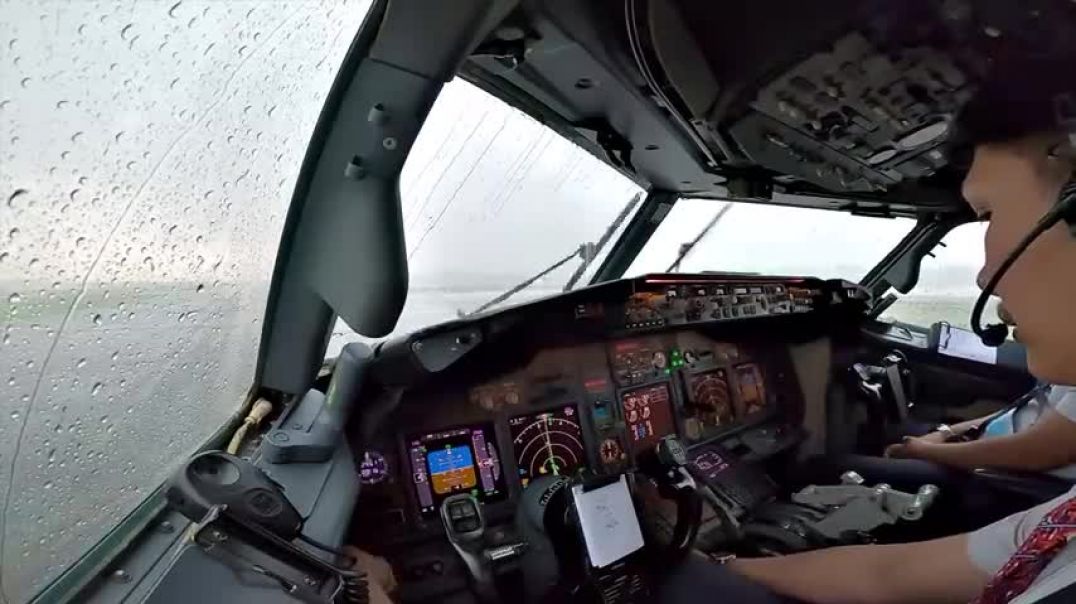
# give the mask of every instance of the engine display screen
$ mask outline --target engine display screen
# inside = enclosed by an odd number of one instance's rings
[[[586,453],[577,411],[573,404],[543,412],[515,417],[509,420],[518,473],[523,487],[536,478],[549,475],[560,476],[569,475],[586,464]]]
[[[500,461],[494,442],[494,432],[491,424],[483,424],[418,435],[408,439],[408,450],[412,472],[412,479],[420,510],[425,515],[435,514],[439,505],[447,496],[458,493],[469,492],[480,501],[492,501],[503,499],[506,494],[505,481],[501,471]]]
[[[629,436],[629,447],[634,452],[638,452],[654,445],[663,437],[675,432],[675,424],[673,420],[669,387],[666,382],[627,391],[622,394],[621,405]]]
[[[725,370],[718,369],[685,376],[688,398],[685,408],[684,428],[686,437],[691,440],[697,440],[704,436],[708,429],[728,425],[734,421],[734,413],[728,378]]]
[[[738,366],[735,369],[740,405],[738,410],[741,417],[748,417],[764,411],[766,406],[766,393],[761,371],[758,365],[752,363]]]

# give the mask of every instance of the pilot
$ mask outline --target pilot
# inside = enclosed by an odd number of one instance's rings
[[[899,544],[840,547],[781,557],[732,560],[719,569],[697,563],[682,565],[679,577],[667,584],[666,600],[703,601],[697,594],[723,594],[725,601],[748,602],[806,601],[820,603],[963,602],[1028,604],[1076,583],[1076,519],[1076,489],[1061,496],[968,533],[927,541]],[[1048,213],[1052,212],[1076,169],[1071,134],[1076,127],[1076,57],[1007,59],[961,116],[962,132],[975,145],[973,161],[962,186],[964,197],[978,216],[990,223],[985,238],[986,264],[980,275],[980,285],[986,282]],[[1028,350],[1029,369],[1038,379],[1055,384],[1076,384],[1076,322],[1073,318],[1073,302],[1076,298],[1076,233],[1062,220],[1039,235],[1011,265],[995,289],[1012,317]],[[981,451],[993,445],[990,440],[948,447],[928,442],[911,445],[913,451],[940,462],[955,465],[979,465]],[[1051,446],[1073,451],[1072,428],[1063,417],[1060,422],[1036,422],[1047,437],[1060,436]],[[997,441],[1012,455],[1053,454],[1017,434]],[[1065,593],[1058,601],[1076,601],[1076,593]],[[1068,460],[1067,453],[1058,453],[1058,466]]]

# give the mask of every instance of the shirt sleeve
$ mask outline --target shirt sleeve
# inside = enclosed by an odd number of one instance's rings
[[[1041,521],[1043,517],[1066,500],[1076,495],[1076,488],[1063,495],[1047,502],[1010,516],[968,534],[967,546],[969,558],[973,564],[986,574],[993,575],[1004,565],[1030,533]]]
[[[1049,403],[1058,413],[1071,421],[1076,422],[1076,388],[1068,386],[1055,386],[1052,387],[1048,396]]]

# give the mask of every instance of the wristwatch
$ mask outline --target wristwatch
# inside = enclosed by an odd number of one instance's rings
[[[947,442],[953,439],[957,436],[949,425],[944,423],[938,425],[934,430],[939,433],[943,436],[943,440]]]

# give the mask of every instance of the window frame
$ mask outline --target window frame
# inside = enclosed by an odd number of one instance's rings
[[[906,295],[917,286],[922,261],[952,229],[971,221],[966,214],[932,214],[920,215],[909,232],[871,269],[860,279],[859,284],[867,289],[877,304],[869,310],[872,318],[884,311],[884,307],[877,310],[885,294],[892,288]],[[610,250],[605,260],[590,280],[591,285],[621,278],[661,224],[680,200],[685,198],[677,193],[653,189],[649,189],[637,214]],[[729,201],[738,201],[730,197]]]

